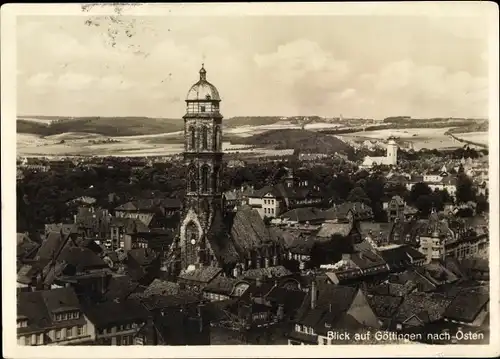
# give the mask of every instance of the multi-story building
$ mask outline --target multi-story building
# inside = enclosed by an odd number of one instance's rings
[[[137,344],[136,339],[137,334],[143,327],[147,325],[150,314],[148,310],[137,300],[132,299],[128,299],[123,301],[111,301],[91,306],[84,310],[95,327],[95,340],[97,345],[115,345],[120,346],[133,345]]]
[[[22,292],[18,293],[17,315],[17,339],[19,345],[85,345],[92,344],[95,340],[95,329],[94,325],[83,312],[78,299],[73,289],[69,287],[49,290],[29,292]]]

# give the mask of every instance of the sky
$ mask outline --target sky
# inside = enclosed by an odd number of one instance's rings
[[[111,19],[104,16],[21,16],[17,18],[17,115],[92,116],[137,116],[179,118],[185,113],[184,99],[191,85],[198,80],[201,63],[205,64],[208,80],[217,87],[222,98],[221,111],[225,117],[240,116],[292,116],[359,117],[381,119],[388,116],[437,117],[486,117],[488,113],[488,31],[485,19],[478,16],[287,16],[121,16]]]

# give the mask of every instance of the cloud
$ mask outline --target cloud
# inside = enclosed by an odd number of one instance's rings
[[[54,76],[50,73],[39,73],[34,75],[27,79],[26,83],[29,87],[36,88],[42,88],[49,85],[50,81],[53,77]]]
[[[315,41],[300,39],[280,46],[273,52],[255,55],[253,60],[262,74],[262,78],[273,82],[274,87],[271,91],[282,96],[281,102],[289,102],[296,111],[304,113],[321,111],[332,101],[332,97],[338,96],[338,92],[345,90],[346,82],[351,72],[348,62],[334,58],[332,53],[324,50]]]
[[[56,84],[59,88],[67,90],[75,91],[88,89],[97,79],[93,76],[87,74],[77,73],[65,73],[59,76]]]
[[[364,74],[359,77],[359,91],[365,95],[371,94],[377,101],[378,106],[371,111],[381,114],[390,115],[391,111],[394,115],[399,111],[405,111],[398,114],[412,114],[424,116],[445,116],[453,114],[462,117],[466,113],[472,116],[481,116],[487,109],[488,96],[487,91],[487,78],[479,76],[473,76],[469,73],[464,71],[450,71],[442,66],[424,66],[416,64],[410,60],[404,60],[391,63],[381,68],[378,73]]]
[[[131,89],[134,85],[134,83],[133,82],[126,79],[122,76],[116,75],[112,75],[101,78],[98,82],[98,85],[101,89],[106,90],[114,91],[127,90]]]
[[[341,94],[339,96],[340,99],[345,99],[350,98],[356,95],[356,90],[352,88],[349,88],[341,92]]]
[[[332,20],[324,18],[320,26],[311,19],[299,32],[285,19],[256,19],[249,17],[227,19],[174,17],[166,24],[164,20],[156,17],[136,19],[131,38],[125,34],[131,21],[121,27],[104,21],[98,26],[84,26],[85,17],[54,16],[18,20],[18,95],[24,112],[45,114],[46,97],[62,99],[53,103],[58,113],[89,112],[128,115],[131,110],[134,115],[181,116],[184,109],[183,99],[190,86],[198,80],[198,69],[204,61],[208,80],[217,86],[223,99],[222,110],[226,116],[243,115],[307,115],[380,117],[402,114],[416,116],[481,115],[487,111],[487,48],[483,37],[467,34],[476,26],[462,25],[463,21],[445,19],[435,27],[421,18],[404,19],[353,17]],[[109,26],[118,31],[116,47],[109,44]],[[82,98],[87,99],[77,107],[75,103]],[[340,33],[351,33],[348,37]]]
[[[337,81],[347,76],[350,70],[347,62],[336,60],[331,53],[325,51],[315,42],[310,40],[300,39],[278,47],[276,51],[271,53],[255,55],[254,60],[258,67],[262,70],[266,71],[273,77],[278,78],[280,82],[293,85],[298,80],[306,77],[313,76],[316,80],[320,80],[327,84]]]

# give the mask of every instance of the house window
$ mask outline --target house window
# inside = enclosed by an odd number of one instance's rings
[[[73,336],[72,329],[73,328],[66,328],[66,337],[71,337]]]
[[[296,324],[295,327],[295,331],[297,332],[301,332],[301,326],[298,324]]]
[[[59,329],[55,331],[55,338],[56,340],[60,340],[62,336],[62,333],[60,329]]]
[[[203,105],[201,105],[200,108],[200,112],[205,112],[206,107]]]
[[[84,335],[85,333],[85,327],[83,326],[78,326],[77,329],[78,336]]]
[[[29,335],[25,337],[25,345],[32,345],[31,340],[31,336]]]
[[[37,340],[37,344],[39,345],[43,345],[43,333],[41,334],[39,334]]]
[[[27,327],[27,320],[18,320],[17,323],[17,328],[20,328]]]

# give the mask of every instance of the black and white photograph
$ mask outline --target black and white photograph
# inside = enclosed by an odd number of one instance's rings
[[[278,356],[371,356],[394,348],[397,356],[415,355],[425,348],[428,355],[498,355],[498,6],[484,2],[361,3],[212,3],[155,3],[9,4],[2,7],[2,274],[4,308],[4,343],[11,358],[66,355],[97,358],[100,350],[128,357],[183,356],[183,350],[198,347],[195,355],[242,356]],[[148,354],[156,345],[173,347]],[[85,346],[58,353],[63,346]]]

